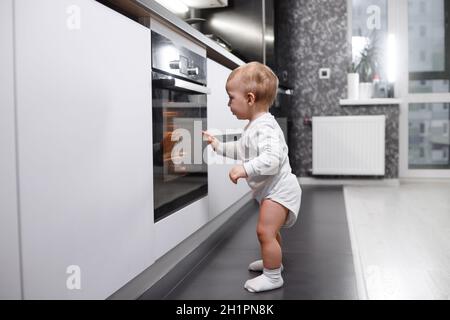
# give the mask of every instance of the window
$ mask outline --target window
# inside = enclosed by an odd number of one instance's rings
[[[409,92],[416,93],[450,92],[449,84],[450,74],[450,29],[447,20],[449,16],[450,8],[450,1],[446,0],[408,0],[409,48]]]
[[[420,60],[421,62],[425,62],[426,58],[426,52],[423,50],[421,50],[420,53]]]
[[[420,12],[425,13],[426,13],[426,5],[425,1],[421,1],[420,4]]]
[[[425,124],[424,123],[420,123],[420,133],[425,133]]]
[[[352,0],[352,61],[355,66],[360,63],[362,54],[366,48],[373,48],[374,53],[370,58],[370,68],[362,68],[359,70],[361,82],[371,82],[376,75],[382,82],[387,80],[386,64],[387,44],[388,35],[387,26],[387,0]]]
[[[426,35],[426,26],[422,26],[424,25],[420,26],[420,35],[421,37],[425,37]]]
[[[449,153],[450,149],[450,138],[449,133],[450,113],[447,103],[410,103],[408,114],[409,145],[408,147],[409,169],[450,169]]]

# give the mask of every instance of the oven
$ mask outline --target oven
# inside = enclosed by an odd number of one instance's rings
[[[203,140],[202,131],[207,129],[207,95],[209,91],[206,85],[206,57],[201,56],[152,30],[152,125],[153,147],[153,181],[154,217],[155,223],[197,200],[207,195],[208,187],[206,148],[207,144]]]

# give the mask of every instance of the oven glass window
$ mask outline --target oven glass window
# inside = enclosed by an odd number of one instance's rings
[[[207,164],[203,154],[207,145],[202,136],[202,130],[206,130],[206,95],[190,91],[184,91],[179,89],[159,87],[154,85],[152,90],[153,132],[154,212],[155,223],[185,206],[207,195]]]

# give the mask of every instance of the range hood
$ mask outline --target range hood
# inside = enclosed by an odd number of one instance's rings
[[[228,7],[228,0],[154,0],[158,3],[166,8],[172,12],[176,14],[183,14],[187,13],[191,9],[206,9],[211,8]]]
[[[227,7],[228,5],[228,0],[182,0],[188,7],[196,9],[214,8],[221,7]]]

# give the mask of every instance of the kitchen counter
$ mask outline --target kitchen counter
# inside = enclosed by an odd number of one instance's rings
[[[136,17],[150,17],[159,19],[167,23],[172,27],[183,33],[206,48],[208,57],[231,69],[233,69],[240,65],[244,64],[245,62],[238,58],[215,42],[207,37],[161,5],[153,0],[97,0],[100,2],[123,14],[130,15]]]

